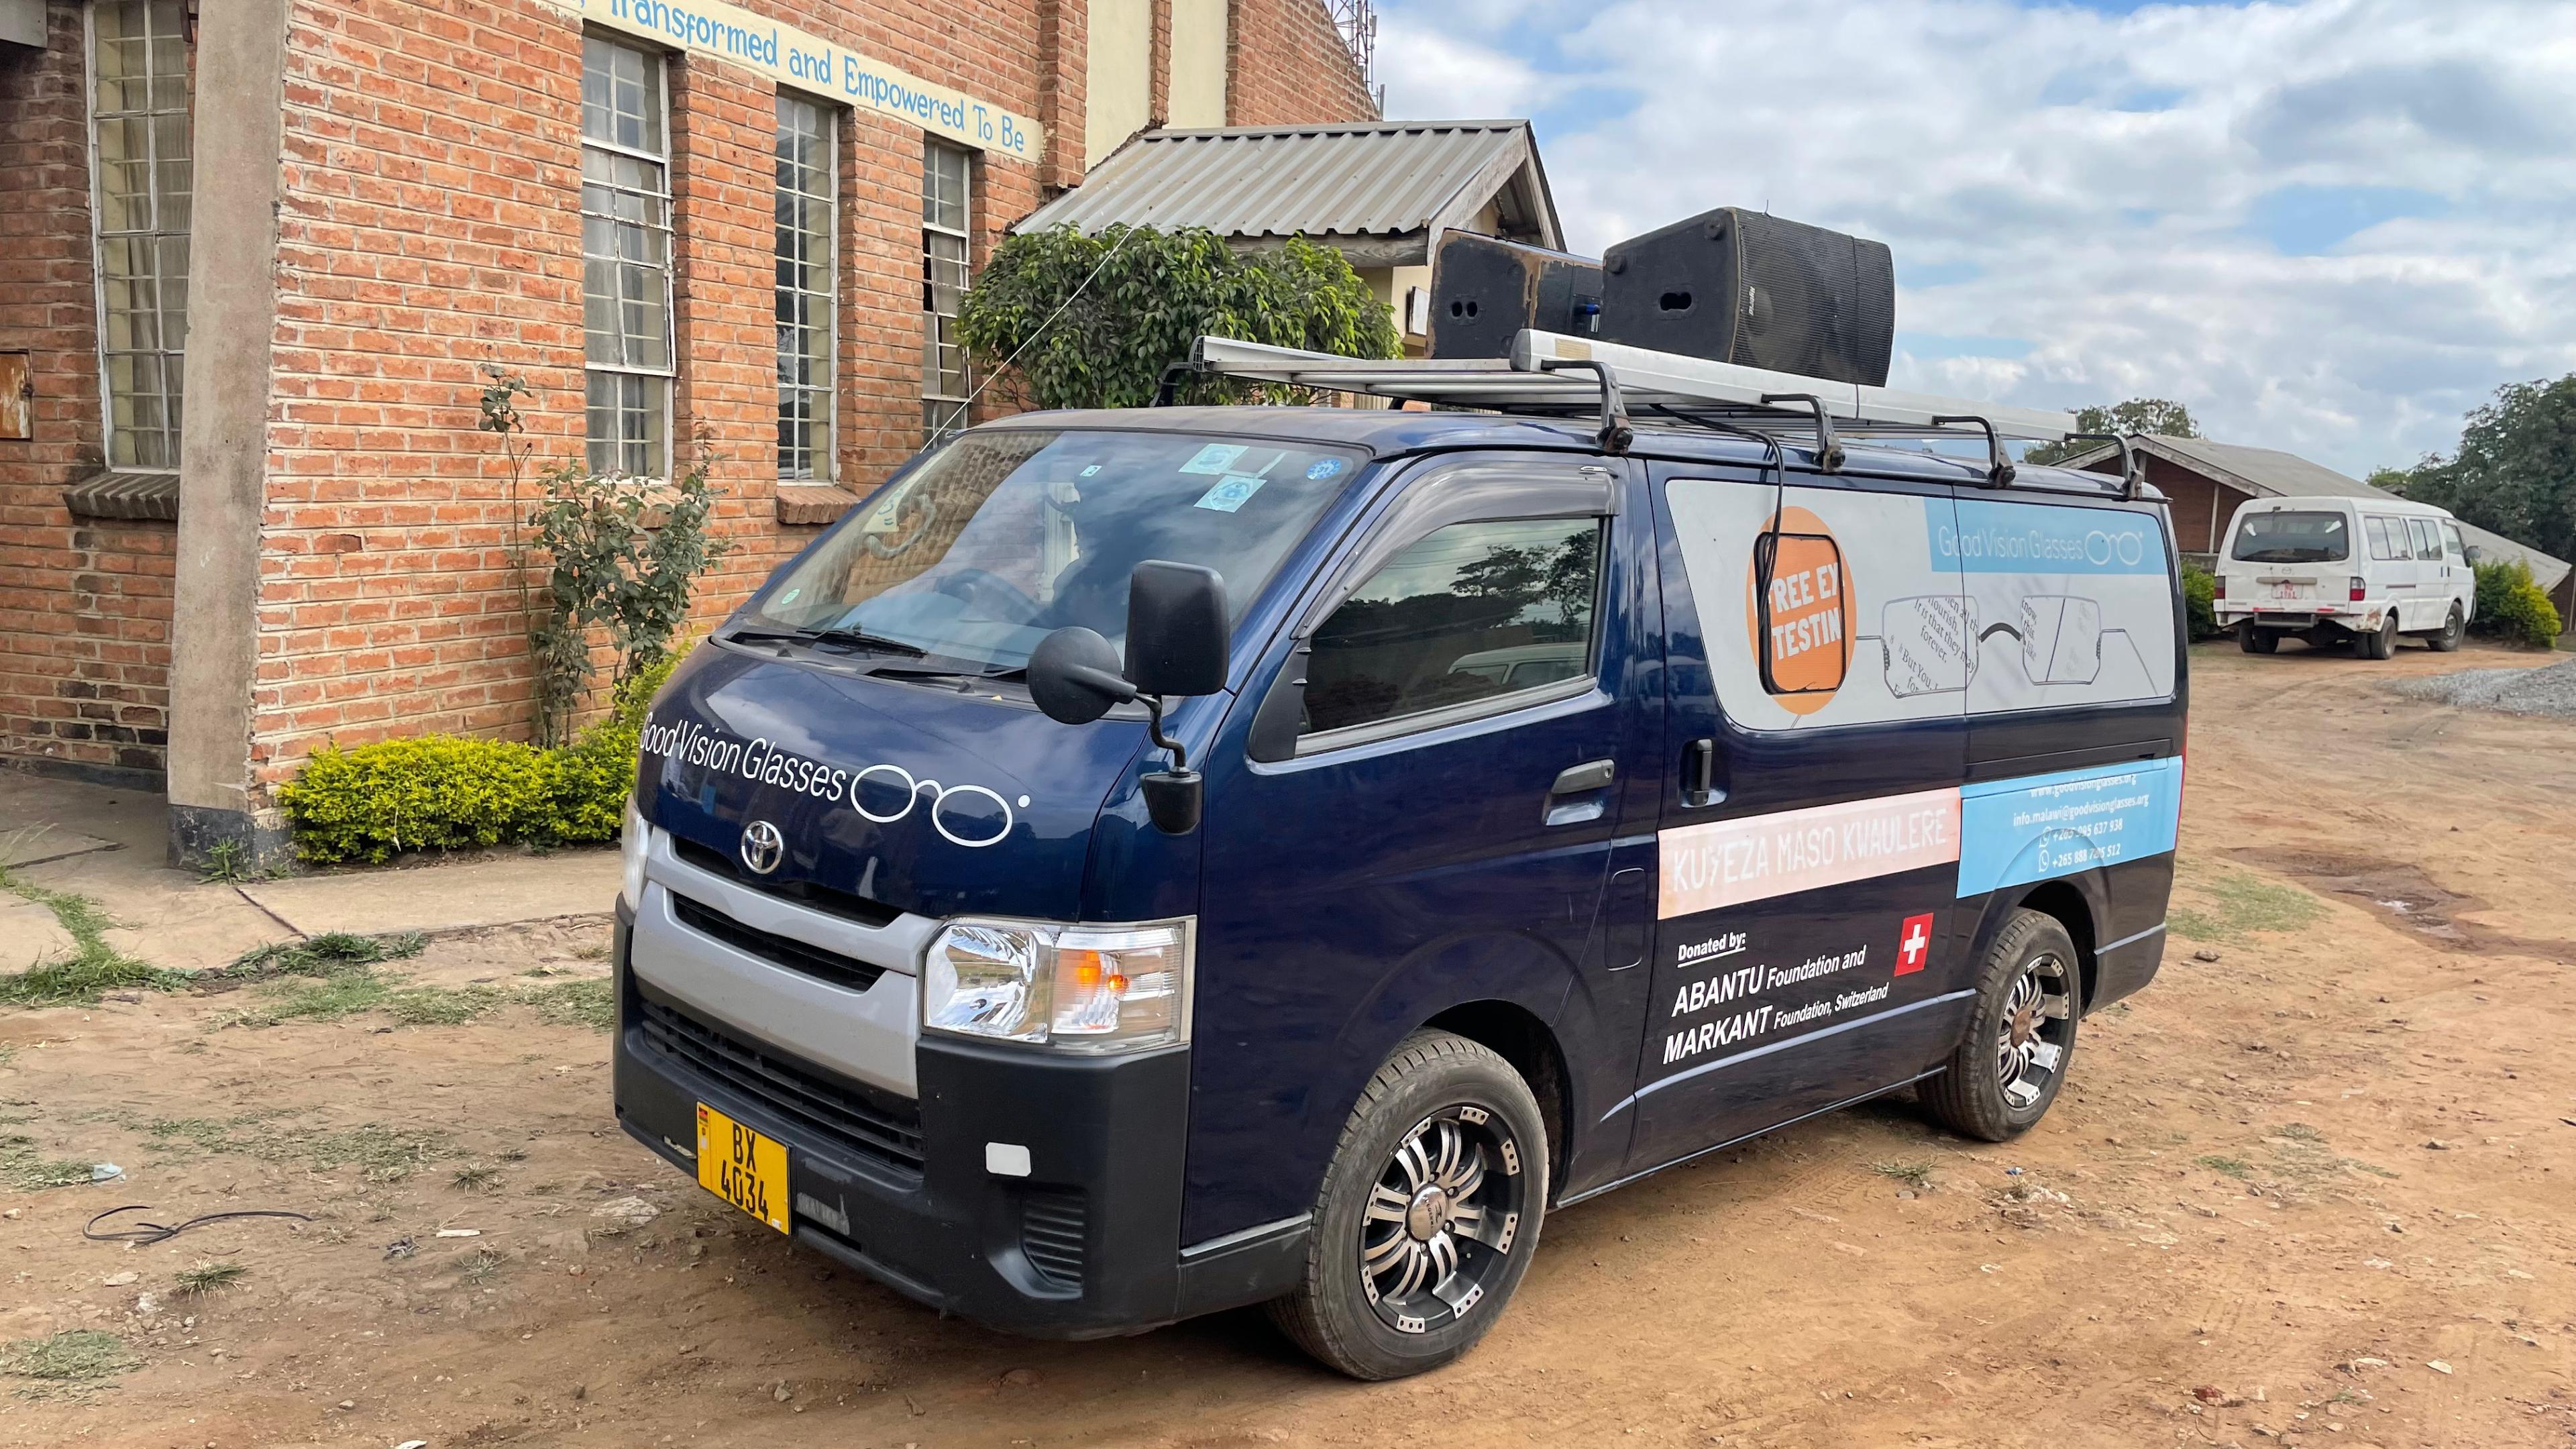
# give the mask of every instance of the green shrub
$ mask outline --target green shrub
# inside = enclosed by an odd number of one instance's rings
[[[2182,566],[2182,588],[2186,604],[2189,639],[2198,641],[2216,637],[2225,632],[2217,622],[2214,609],[2215,595],[2215,577],[2210,573],[2187,563]]]
[[[2552,647],[2563,625],[2555,606],[2533,578],[2526,561],[2516,560],[2475,565],[2476,586],[2474,628],[2479,632],[2497,635],[2512,643],[2539,648]]]
[[[680,661],[676,653],[642,671],[615,691],[610,714],[558,748],[448,735],[430,735],[318,752],[280,792],[300,857],[313,862],[382,862],[401,852],[479,848],[513,842],[552,844],[603,842],[616,838],[635,779],[639,731],[652,697]]]
[[[296,833],[298,853],[308,860],[382,862],[398,852],[482,847],[527,837],[547,814],[550,790],[544,752],[524,743],[441,735],[383,741],[346,750],[326,746],[279,793]]]

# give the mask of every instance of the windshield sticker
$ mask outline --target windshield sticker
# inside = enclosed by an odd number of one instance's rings
[[[1099,464],[1091,464],[1080,470],[1079,477],[1092,477],[1100,473],[1103,465]]]
[[[1188,474],[1223,475],[1231,471],[1235,463],[1248,449],[1247,445],[1213,443],[1204,446],[1189,460],[1181,465],[1178,471]]]
[[[1343,467],[1341,460],[1333,458],[1324,458],[1310,465],[1306,472],[1306,477],[1311,480],[1321,481],[1334,477]]]
[[[831,804],[844,805],[867,821],[886,826],[910,817],[926,793],[930,798],[926,815],[935,832],[950,843],[974,850],[997,844],[1009,836],[1016,819],[1013,802],[995,789],[975,784],[955,785],[918,777],[902,766],[882,762],[852,770],[827,765],[777,748],[765,739],[741,740],[711,731],[691,720],[665,725],[648,718],[640,737],[641,753],[805,795]],[[1018,795],[1017,808],[1028,808],[1030,796]]]
[[[1223,478],[1195,501],[1194,507],[1231,514],[1237,511],[1262,487],[1264,480],[1254,476],[1229,474]]]

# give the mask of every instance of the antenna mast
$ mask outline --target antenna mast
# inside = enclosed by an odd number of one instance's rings
[[[1368,92],[1377,111],[1383,116],[1385,106],[1385,88],[1375,80],[1374,53],[1377,25],[1372,0],[1324,0],[1325,7],[1340,37],[1360,72],[1364,89]]]

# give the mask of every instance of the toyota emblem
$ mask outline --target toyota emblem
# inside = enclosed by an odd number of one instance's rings
[[[753,822],[744,829],[738,851],[742,863],[755,874],[766,875],[773,872],[783,860],[785,852],[784,837],[774,824],[763,820]]]

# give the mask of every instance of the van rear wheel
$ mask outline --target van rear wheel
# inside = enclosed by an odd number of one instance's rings
[[[2372,660],[2388,660],[2396,653],[2400,631],[2395,611],[2393,607],[2388,613],[2381,628],[2374,632],[2361,636],[2358,642],[2362,653]]]
[[[2465,631],[2465,620],[2461,605],[2455,600],[2450,606],[2444,625],[2440,631],[2426,637],[2427,646],[2435,652],[2452,652],[2460,647]]]
[[[1941,1073],[1923,1084],[1919,1095],[1930,1115],[1942,1125],[1967,1136],[1993,1142],[2010,1140],[2036,1124],[2055,1100],[2071,1059],[2081,1009],[2079,956],[2062,923],[2044,913],[2020,908],[2008,919],[1985,956],[1968,1029]]]
[[[2278,651],[2279,633],[2259,628],[2249,620],[2239,627],[2239,643],[2242,651],[2251,654],[2272,654]]]
[[[1427,1371],[1456,1360],[1480,1340],[1509,1300],[1534,1254],[1546,1200],[1548,1153],[1543,1122],[1529,1086],[1499,1054],[1451,1032],[1424,1031],[1407,1038],[1371,1079],[1345,1124],[1314,1209],[1303,1281],[1294,1292],[1268,1305],[1275,1323],[1313,1358],[1356,1379],[1385,1380]]]

